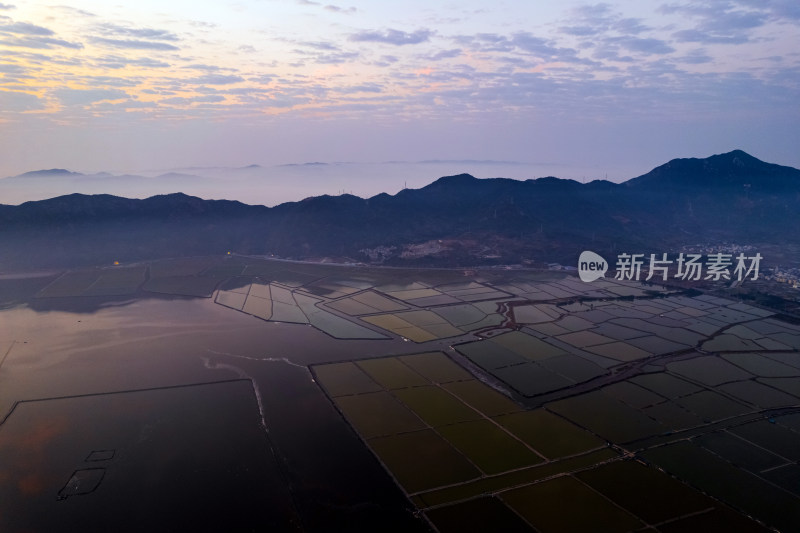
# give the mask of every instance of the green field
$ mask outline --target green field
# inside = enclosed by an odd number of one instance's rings
[[[676,400],[677,403],[705,420],[714,421],[732,417],[744,413],[752,411],[752,408],[748,407],[743,404],[727,398],[713,391],[702,391]]]
[[[618,341],[587,347],[586,350],[601,356],[611,358],[621,362],[626,362],[638,360],[646,358],[653,354],[647,351],[632,345],[625,342]]]
[[[460,451],[483,472],[490,475],[524,467],[541,462],[543,459],[522,442],[488,419],[482,419],[449,425],[439,428],[438,433]]]
[[[393,391],[393,394],[412,410],[426,423],[434,427],[474,420],[481,418],[481,414],[466,405],[447,391],[439,387],[432,386],[417,387],[409,389],[401,389]]]
[[[659,373],[641,375],[633,378],[630,381],[667,398],[673,399],[700,391],[702,388],[670,374],[661,372]]]
[[[730,363],[719,357],[711,356],[705,356],[677,362],[671,363],[666,368],[671,372],[705,384],[713,386],[728,382],[734,381],[745,380],[753,377],[753,375]]]
[[[655,393],[645,388],[628,381],[623,381],[601,388],[602,392],[627,404],[632,407],[639,409],[664,402],[666,399],[662,396]]]
[[[359,433],[366,439],[424,429],[425,425],[421,420],[389,393],[382,391],[349,396],[337,397],[336,404]]]
[[[332,397],[358,394],[383,390],[383,388],[369,377],[363,370],[355,364],[350,362],[340,363],[315,366],[314,370],[317,379]]]
[[[634,516],[620,508],[585,484],[570,476],[563,476],[551,480],[502,493],[500,497],[509,506],[542,533],[570,531],[623,532],[641,528],[645,525]]]
[[[473,379],[469,380],[443,384],[443,387],[460,398],[466,404],[488,416],[520,411],[520,407],[506,396],[493,389],[477,380]]]
[[[578,396],[548,404],[547,408],[551,410],[613,442],[623,443],[662,433],[666,430],[662,425],[645,416],[642,412],[606,395],[599,391],[595,391]]]
[[[352,296],[351,299],[375,309],[380,312],[387,312],[403,310],[408,307],[404,305],[373,291],[366,291]]]
[[[713,495],[729,505],[761,518],[769,525],[785,531],[793,531],[800,522],[800,499],[746,471],[740,469],[721,458],[691,443],[680,442],[669,446],[656,448],[641,454],[647,459],[672,474]]]
[[[787,460],[736,435],[727,431],[721,431],[705,434],[693,439],[693,443],[738,466],[756,474],[764,470],[771,469],[787,464]]]
[[[719,386],[716,389],[748,404],[754,405],[763,408],[773,408],[800,405],[800,398],[795,397],[776,389],[754,381],[740,381]]]
[[[731,432],[742,438],[743,438],[790,461],[796,462],[800,461],[800,434],[785,427],[766,420],[758,421],[732,428]]]
[[[526,334],[520,331],[514,331],[491,338],[491,342],[509,350],[529,360],[536,361],[567,354],[564,350],[535,337]]]
[[[430,381],[396,358],[382,358],[380,359],[371,359],[359,361],[356,364],[376,382],[386,390],[427,385]]]
[[[723,359],[752,374],[762,377],[790,377],[800,375],[800,369],[776,361],[767,357],[751,353],[739,353],[735,354],[727,354],[722,356]]]
[[[473,305],[466,304],[440,307],[434,311],[445,320],[457,327],[465,327],[479,322],[487,318],[487,314]]]
[[[449,485],[479,477],[480,473],[463,455],[432,430],[424,430],[395,436],[371,439],[367,442],[379,458],[406,491],[412,493],[441,486]]]
[[[527,362],[517,365],[504,367],[493,370],[493,374],[524,396],[530,397],[571,386],[576,383],[536,363]]]
[[[425,514],[441,533],[461,533],[465,531],[501,531],[505,533],[534,533],[533,529],[498,499],[490,497],[484,497],[457,504],[430,510]]]
[[[640,518],[647,523],[655,524],[686,515],[701,512],[715,506],[716,502],[665,474],[634,460],[626,460],[611,463],[579,473],[576,477],[624,509]]]
[[[604,441],[564,419],[543,409],[519,412],[494,417],[496,421],[539,453],[549,459],[553,459],[583,453],[604,446]]]
[[[442,317],[430,311],[419,310],[408,312],[368,316],[364,317],[364,321],[418,343],[443,338],[461,335],[463,332],[445,321]]]
[[[473,342],[456,346],[457,350],[466,356],[477,365],[485,369],[490,371],[511,365],[515,365],[527,362],[528,359],[520,355],[489,340],[480,340],[482,341]]]
[[[470,379],[473,376],[441,352],[431,352],[427,353],[404,356],[397,358],[403,363],[434,383],[445,383]]]
[[[672,402],[665,402],[653,406],[642,409],[643,413],[663,425],[667,431],[676,431],[701,425],[705,422],[701,417],[682,406]]]

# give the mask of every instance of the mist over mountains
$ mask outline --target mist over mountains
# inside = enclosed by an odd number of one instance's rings
[[[346,192],[367,198],[383,192],[395,193],[405,188],[420,188],[430,183],[435,177],[466,172],[480,178],[505,177],[519,179],[548,175],[604,175],[597,169],[504,161],[450,160],[430,160],[426,161],[350,162],[318,162],[296,163],[273,166],[250,165],[237,167],[186,167],[124,173],[96,172],[82,173],[59,168],[38,170],[0,179],[0,204],[16,204],[74,193],[91,194],[110,194],[123,197],[144,199],[155,195],[179,192],[207,199],[225,199],[269,206],[325,194],[338,195]]]
[[[74,194],[13,206],[0,204],[0,269],[112,263],[171,256],[227,253],[264,254],[296,259],[321,259],[404,265],[444,266],[557,261],[570,265],[584,248],[598,251],[669,252],[697,242],[773,243],[796,242],[800,234],[800,170],[761,161],[740,150],[701,159],[675,159],[646,174],[620,184],[601,180],[585,183],[553,177],[522,181],[510,179],[478,179],[466,174],[443,177],[419,189],[403,189],[394,196],[384,193],[364,199],[349,194],[318,196],[269,208],[222,200],[205,200],[176,192],[140,200],[111,196]]]

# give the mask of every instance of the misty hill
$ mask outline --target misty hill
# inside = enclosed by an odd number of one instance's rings
[[[15,177],[18,178],[45,177],[70,176],[81,176],[82,174],[77,172],[73,172],[65,169],[44,169],[34,171],[26,172]]]
[[[269,208],[230,201],[210,201],[178,193],[135,200],[106,195],[91,196],[76,194],[13,206],[0,205],[0,268],[104,263],[170,256],[225,253],[268,254],[298,259],[325,256],[346,257],[363,261],[385,261],[392,264],[457,265],[520,262],[524,260],[573,262],[583,248],[603,252],[629,251],[638,253],[675,251],[684,245],[701,242],[784,243],[800,238],[800,170],[766,163],[738,150],[704,159],[676,159],[622,185],[598,180],[586,184],[551,177],[524,181],[505,179],[478,179],[466,174],[444,177],[420,189],[405,189],[394,195],[382,194],[366,199],[350,195],[314,197]],[[411,245],[433,242],[430,252],[409,252]]]

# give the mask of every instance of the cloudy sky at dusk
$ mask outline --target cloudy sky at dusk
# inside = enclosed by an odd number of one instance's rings
[[[561,178],[592,171],[616,180],[631,178],[675,157],[702,157],[739,148],[767,161],[800,167],[800,3],[795,0],[618,1],[606,3],[483,0],[325,3],[308,0],[168,1],[141,0],[124,4],[97,0],[71,1],[55,6],[40,1],[4,0],[0,4],[0,177],[52,166],[81,171],[126,171],[193,166],[275,165],[311,161],[497,160],[540,164]]]

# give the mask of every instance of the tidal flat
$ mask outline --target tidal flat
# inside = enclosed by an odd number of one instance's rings
[[[559,531],[578,524],[551,501],[582,503],[588,523],[604,523],[614,532],[644,527],[662,531],[720,526],[751,530],[800,528],[797,454],[791,444],[799,440],[800,327],[770,310],[701,293],[609,279],[586,285],[564,272],[513,270],[407,270],[301,263],[236,256],[181,259],[56,273],[0,277],[0,530],[161,531],[173,530],[370,531],[459,531],[465,509],[517,530]],[[756,489],[770,498],[741,498]]]

